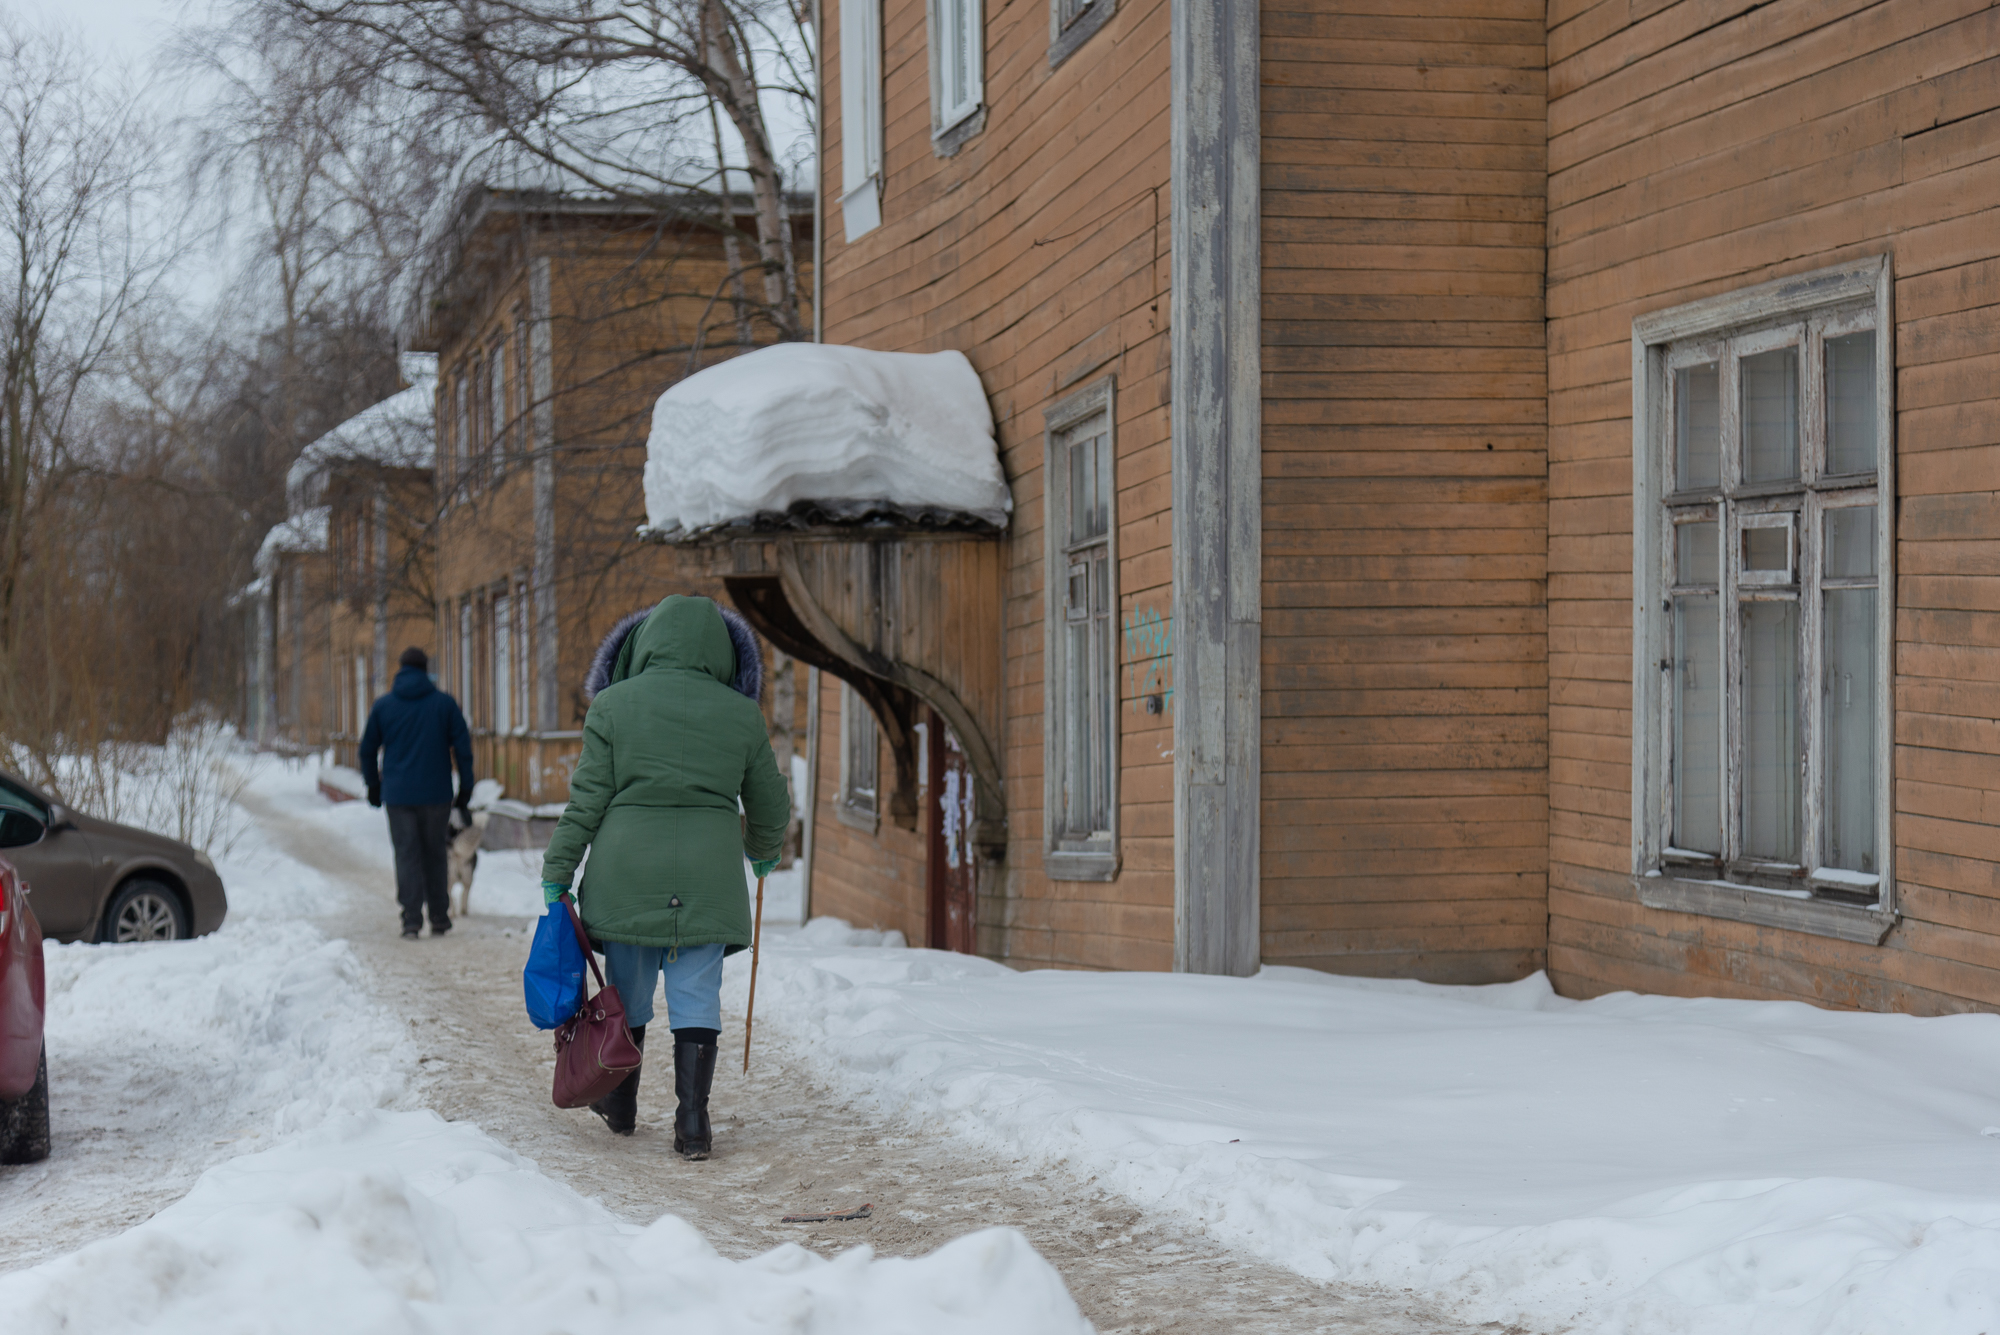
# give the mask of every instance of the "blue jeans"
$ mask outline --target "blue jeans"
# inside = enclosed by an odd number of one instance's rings
[[[648,1025],[654,1015],[654,998],[660,976],[664,973],[669,1022],[673,1028],[721,1029],[719,992],[725,948],[720,942],[672,949],[606,941],[604,948],[606,981],[617,989],[626,1011],[628,1026]]]

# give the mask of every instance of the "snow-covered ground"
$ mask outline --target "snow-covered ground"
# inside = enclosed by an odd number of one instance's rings
[[[2000,1016],[1912,1017],[1828,1012],[1799,1004],[1615,995],[1581,1004],[1555,997],[1541,975],[1506,987],[1458,988],[1346,979],[1274,967],[1251,979],[1011,970],[985,961],[918,949],[853,950],[836,924],[818,922],[772,941],[759,975],[758,1024],[857,1096],[1009,1153],[1062,1164],[1134,1198],[1184,1213],[1220,1237],[1311,1276],[1412,1288],[1451,1300],[1467,1321],[1517,1322],[1533,1330],[1979,1335],[2000,1326]],[[746,972],[737,958],[728,972],[739,1005]]]
[[[303,921],[347,890],[281,852],[252,823],[220,866],[232,900],[228,924],[210,938],[158,946],[47,946],[54,1153],[46,1164],[0,1170],[0,1265],[22,1267],[0,1277],[0,1329],[9,1332],[250,1332],[532,1335],[579,1329],[619,1332],[1087,1332],[1059,1274],[1013,1230],[984,1230],[917,1259],[879,1259],[863,1247],[827,1261],[792,1245],[745,1261],[726,1260],[671,1214],[644,1228],[624,1223],[473,1127],[412,1108],[412,1050],[401,1019],[378,1006],[354,949]],[[381,812],[317,795],[312,768],[265,757],[246,761],[255,797],[268,808],[342,835],[353,849],[386,868],[389,850]],[[495,911],[523,876],[504,856],[474,913]]]
[[[275,850],[257,827],[246,821],[217,865],[230,894],[229,923],[217,934],[187,942],[155,945],[45,945],[54,1155],[48,1163],[0,1170],[0,1267],[58,1252],[91,1234],[145,1217],[183,1191],[209,1166],[316,1123],[330,1110],[394,1106],[404,1097],[411,1058],[395,1020],[373,1007],[363,971],[351,948],[299,919],[323,906],[331,887],[324,876]]]
[[[1974,1335],[2000,1330],[2000,1016],[1930,1019],[1828,1012],[1792,1005],[1616,995],[1580,1004],[1553,997],[1543,978],[1487,989],[1360,981],[1277,967],[1245,980],[1149,974],[1022,973],[818,920],[799,931],[780,926],[796,886],[773,879],[758,996],[759,1059],[795,1062],[894,1118],[1074,1173],[1304,1274],[1437,1295],[1464,1318],[1553,1332]],[[559,1330],[1082,1330],[1058,1275],[1016,1233],[980,1232],[918,1261],[883,1261],[861,1250],[827,1262],[790,1247],[742,1262],[720,1258],[684,1223],[625,1224],[465,1122],[447,1123],[416,1106],[413,1047],[375,1002],[359,955],[304,921],[352,890],[281,852],[254,822],[224,861],[233,914],[215,937],[163,947],[49,947],[57,1157],[45,1166],[0,1170],[0,1278],[0,1330],[554,1331]],[[257,760],[250,797],[270,820],[308,824],[386,874],[390,852],[380,812],[318,796],[309,767]],[[540,909],[537,855],[483,854],[471,913],[526,917]],[[45,1227],[57,1216],[95,1219],[98,1240],[50,1261],[84,1239]],[[727,969],[728,1003],[740,1014],[749,960],[737,955]]]
[[[325,1332],[329,1335],[539,1335],[543,1332],[880,1332],[889,1335],[974,1335],[1088,1331],[1059,1278],[1016,1231],[995,1228],[968,1235],[921,1259],[877,1259],[861,1247],[829,1261],[790,1245],[745,1261],[727,1261],[671,1213],[644,1228],[625,1224],[472,1127],[423,1112],[376,1112],[328,1118],[318,1129],[211,1169],[182,1200],[138,1227],[36,1268],[0,1278],[0,1324],[19,1335],[70,1332]]]

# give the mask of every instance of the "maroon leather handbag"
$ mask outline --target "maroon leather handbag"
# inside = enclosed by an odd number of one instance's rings
[[[573,904],[565,903],[569,917],[599,988],[595,995],[587,999],[572,1018],[553,1032],[557,1057],[552,1096],[555,1106],[570,1109],[588,1106],[609,1094],[642,1064],[642,1052],[630,1037],[624,1005],[616,988],[605,982]]]

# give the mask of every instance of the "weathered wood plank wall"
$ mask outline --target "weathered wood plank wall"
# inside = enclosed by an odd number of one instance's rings
[[[2000,669],[2000,421],[1993,389],[2000,339],[2000,12],[1979,0],[1739,4],[1558,0],[1550,5],[1549,214],[1551,829],[1550,971],[1563,992],[1582,996],[1614,989],[1769,997],[1918,1012],[2000,1007],[2000,836],[2000,733],[1994,684]],[[1887,252],[1893,262],[1898,430],[1895,830],[1902,925],[1879,948],[1640,907],[1630,886],[1631,325],[1634,315],[1850,259]]]
[[[959,348],[972,359],[990,396],[1016,508],[1005,551],[1003,622],[993,633],[1004,670],[1005,716],[999,738],[1010,822],[1003,896],[981,899],[980,952],[1028,965],[1168,968],[1173,944],[1171,719],[1145,714],[1145,697],[1171,691],[1166,280],[1168,269],[1168,60],[1166,0],[1130,0],[1058,69],[1050,70],[1047,4],[989,5],[986,17],[986,128],[944,159],[931,146],[924,0],[886,0],[883,23],[885,156],[881,227],[849,244],[831,207],[825,249],[825,340],[899,352]],[[1122,871],[1113,882],[1052,882],[1042,873],[1043,408],[1104,375],[1117,376],[1116,462],[1121,563]],[[813,909],[923,939],[922,843],[900,831],[867,841],[834,820],[839,691],[826,690]],[[837,201],[841,180],[838,0],[826,9],[823,189]],[[896,876],[893,904],[866,889],[870,877]]]
[[[1542,965],[1546,914],[1545,361],[1543,310],[1545,147],[1543,8],[1539,0],[1265,1],[1263,8],[1264,317],[1263,958],[1348,972],[1473,982],[1518,977]]]

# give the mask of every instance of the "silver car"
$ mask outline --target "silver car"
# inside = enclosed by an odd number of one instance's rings
[[[33,907],[45,936],[65,941],[128,942],[177,940],[212,932],[221,925],[228,910],[223,885],[209,856],[177,840],[70,810],[13,776],[0,771],[0,854],[13,863],[31,892]]]

